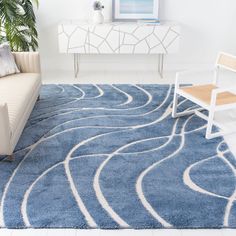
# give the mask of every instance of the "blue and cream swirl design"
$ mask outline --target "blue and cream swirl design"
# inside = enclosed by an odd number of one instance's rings
[[[37,103],[24,131],[15,152],[16,161],[12,163],[0,161],[0,226],[11,228],[98,228],[110,229],[131,228],[137,229],[158,228],[236,228],[236,161],[222,137],[207,141],[204,137],[207,122],[193,115],[177,119],[171,119],[171,112],[173,93],[173,86],[163,85],[44,85],[41,92],[41,100]],[[182,99],[178,110],[192,109],[195,105]]]

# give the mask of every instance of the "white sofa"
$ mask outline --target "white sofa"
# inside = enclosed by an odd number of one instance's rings
[[[19,139],[21,135],[25,125],[31,113],[39,95],[41,84],[40,62],[39,53],[37,52],[16,52],[18,53],[13,53],[15,58],[16,63],[21,73],[7,76],[0,79],[0,155],[7,155],[9,160],[13,160],[13,153]]]

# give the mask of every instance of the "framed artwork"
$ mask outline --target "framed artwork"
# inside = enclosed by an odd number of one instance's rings
[[[159,15],[159,0],[113,0],[113,21],[130,21],[141,20],[158,19]]]

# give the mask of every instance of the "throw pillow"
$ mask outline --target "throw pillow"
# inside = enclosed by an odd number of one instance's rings
[[[15,62],[14,57],[11,51],[10,47],[8,43],[4,43],[0,45],[0,78],[5,76],[13,74],[18,73],[20,72]]]

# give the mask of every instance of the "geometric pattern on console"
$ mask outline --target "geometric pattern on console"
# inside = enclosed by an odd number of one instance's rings
[[[71,21],[69,22],[60,24],[58,29],[59,39],[59,47],[61,53],[70,53],[93,54],[163,54],[174,53],[178,51],[180,38],[180,27],[175,24],[166,23],[162,25],[148,25],[133,23],[107,23],[100,25],[96,25],[83,22],[81,23]]]

